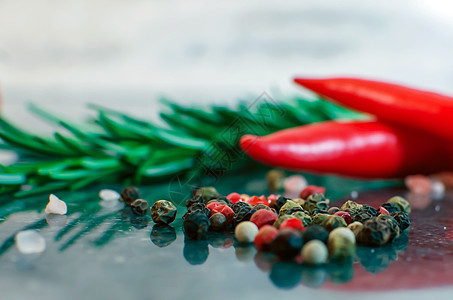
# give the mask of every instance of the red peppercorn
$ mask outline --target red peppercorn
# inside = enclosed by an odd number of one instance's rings
[[[213,214],[212,210],[214,210],[212,209],[218,206],[219,206],[223,205],[217,202],[212,202],[208,204],[207,203],[206,208],[207,208],[211,211],[210,216],[214,215]]]
[[[220,206],[215,206],[211,211],[211,215],[215,214],[216,213],[221,213],[226,216],[227,222],[226,220],[226,225],[228,225],[232,222],[235,215],[235,214],[232,208],[231,208],[227,205],[218,205]]]
[[[270,194],[267,199],[269,204],[269,206],[273,206],[276,202],[278,198],[276,195],[272,194]]]
[[[303,199],[307,199],[310,195],[317,193],[325,194],[325,187],[322,187],[313,185],[309,185],[301,191],[299,197]]]
[[[381,214],[390,215],[390,212],[389,214],[388,210],[381,206],[379,209],[379,213]]]
[[[254,223],[258,228],[260,228],[265,225],[273,225],[275,221],[278,217],[277,216],[274,212],[268,210],[262,209],[261,209],[257,211],[251,216],[250,221]]]
[[[231,193],[227,196],[225,197],[229,200],[234,204],[235,203],[241,201],[241,195],[237,193],[233,192],[234,193]]]
[[[278,231],[274,226],[270,225],[265,225],[260,228],[260,229],[258,233],[255,237],[254,242],[255,245],[258,250],[262,250],[264,251],[269,250],[269,246],[271,242],[275,239],[278,234]]]
[[[281,230],[287,228],[293,229],[295,230],[302,231],[306,228],[303,225],[301,220],[296,218],[291,218],[293,219],[288,219],[281,223],[280,227],[278,228]]]
[[[264,196],[259,197],[257,196],[251,196],[247,201],[250,205],[254,206],[258,204],[270,205],[269,204],[267,200],[266,200]]]
[[[343,211],[340,211],[336,212],[332,215],[337,215],[342,217],[348,225],[352,223],[353,221],[352,217],[351,216],[348,212]]]

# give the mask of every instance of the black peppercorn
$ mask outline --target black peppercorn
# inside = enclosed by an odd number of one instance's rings
[[[278,196],[278,197],[275,203],[272,208],[273,208],[278,212],[280,211],[281,207],[283,207],[289,199],[285,197],[281,196]]]
[[[195,204],[205,204],[203,198],[200,196],[197,195],[187,200],[185,204],[187,208],[188,208]]]
[[[169,224],[173,222],[175,220],[177,212],[177,208],[169,201],[165,200],[158,200],[160,201],[156,201],[150,210],[151,215],[154,222],[158,223],[162,223]]]
[[[127,205],[130,205],[136,200],[140,198],[140,193],[138,189],[136,187],[132,186],[127,186],[129,187],[124,188],[121,193],[121,198],[119,199]]]
[[[206,238],[206,234],[210,226],[210,222],[207,216],[201,212],[197,211],[189,214],[186,214],[185,219],[183,224],[184,226],[184,232],[186,236],[190,239],[197,240],[204,239]]]
[[[396,205],[392,203],[387,202],[383,204],[382,207],[386,209],[390,214],[391,215],[396,212],[399,212],[400,210]]]
[[[316,209],[312,211],[311,214],[313,216],[317,215],[318,214],[330,214],[328,210],[324,210]]]
[[[378,212],[375,208],[365,204],[363,205],[362,206],[361,212],[364,213],[366,213],[372,217],[374,217],[378,215]]]
[[[149,205],[147,201],[142,199],[137,199],[130,204],[132,210],[136,215],[140,215],[141,216],[146,214],[149,208]]]
[[[352,217],[354,222],[357,221],[363,223],[372,218],[372,217],[374,217],[369,214],[364,212],[361,212],[353,216]]]
[[[310,225],[304,230],[303,235],[303,239],[305,243],[306,243],[312,240],[319,240],[325,243],[326,243],[329,235],[328,231],[323,227],[319,225]]]
[[[251,217],[256,211],[256,210],[252,208],[250,209],[246,206],[245,206],[239,210],[235,215],[233,219],[233,225],[236,226],[240,223],[244,221],[249,221]]]
[[[410,226],[410,222],[408,214],[400,211],[401,212],[396,212],[392,214],[392,216],[398,223],[401,229],[402,232]]]
[[[310,195],[306,200],[304,204],[304,209],[310,212],[311,213],[316,209],[323,211],[327,211],[328,209],[329,204],[330,200],[325,198],[324,194],[320,193],[317,193]]]
[[[272,252],[276,255],[283,260],[290,260],[294,258],[299,255],[303,245],[303,240],[301,235],[298,231],[291,229],[283,229],[279,231],[279,232],[276,238],[272,242],[270,246]]]
[[[232,208],[236,215],[240,210],[245,209],[252,209],[252,207],[249,203],[241,201],[239,201],[232,205]]]
[[[391,216],[384,214],[380,214],[377,218],[383,221],[383,222],[387,222],[388,225],[390,230],[390,237],[389,241],[393,241],[394,239],[399,237],[400,233],[400,228],[398,222]]]
[[[227,221],[226,216],[221,213],[214,213],[209,219],[211,228],[216,231],[220,231],[224,229],[225,229]]]
[[[385,222],[377,218],[373,218],[366,221],[363,225],[364,225],[362,229],[358,235],[358,242],[363,245],[372,246],[379,246],[385,244],[390,238],[390,228],[387,222]]]
[[[204,213],[208,218],[210,215],[210,211],[206,206],[204,203],[196,203],[188,207],[188,211],[187,214],[189,214],[198,211]],[[182,218],[185,219],[185,217]]]
[[[347,223],[346,222],[341,216],[337,215],[328,215],[328,216],[320,225],[325,228],[329,232],[336,228],[341,227],[347,227]]]

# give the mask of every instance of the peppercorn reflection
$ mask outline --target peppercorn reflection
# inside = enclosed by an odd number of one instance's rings
[[[151,242],[155,245],[161,248],[169,246],[172,243],[176,240],[177,236],[176,237],[176,232],[174,228],[168,225],[164,224],[155,224],[152,229],[150,236]]]

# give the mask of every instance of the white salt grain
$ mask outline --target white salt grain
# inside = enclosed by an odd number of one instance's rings
[[[20,232],[16,234],[15,239],[15,244],[17,248],[20,252],[25,254],[40,253],[44,251],[46,247],[46,243],[44,238],[35,230],[26,230]]]
[[[56,214],[63,215],[67,213],[67,207],[66,203],[53,194],[52,193],[49,197],[49,202],[46,207],[45,212],[45,213],[50,214]]]

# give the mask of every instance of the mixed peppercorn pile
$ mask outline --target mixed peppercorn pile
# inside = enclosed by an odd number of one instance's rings
[[[332,261],[350,259],[354,256],[356,245],[377,247],[392,242],[410,227],[409,215],[411,211],[408,201],[398,196],[393,197],[377,208],[349,200],[340,207],[329,207],[330,201],[324,195],[325,188],[308,185],[300,194],[299,198],[290,199],[272,194],[268,196],[251,196],[244,194],[232,193],[227,196],[222,196],[212,187],[203,187],[194,190],[192,197],[186,201],[187,212],[182,216],[185,237],[190,240],[205,240],[209,231],[222,232],[234,232],[236,238],[239,243],[253,243],[259,251],[270,251],[282,260],[297,260],[309,264],[322,264]],[[159,200],[149,209],[154,222],[164,225],[172,223],[176,219],[177,209],[169,200]],[[123,190],[121,199],[138,215],[145,215],[149,204],[139,197],[139,191],[133,187],[128,187]]]

